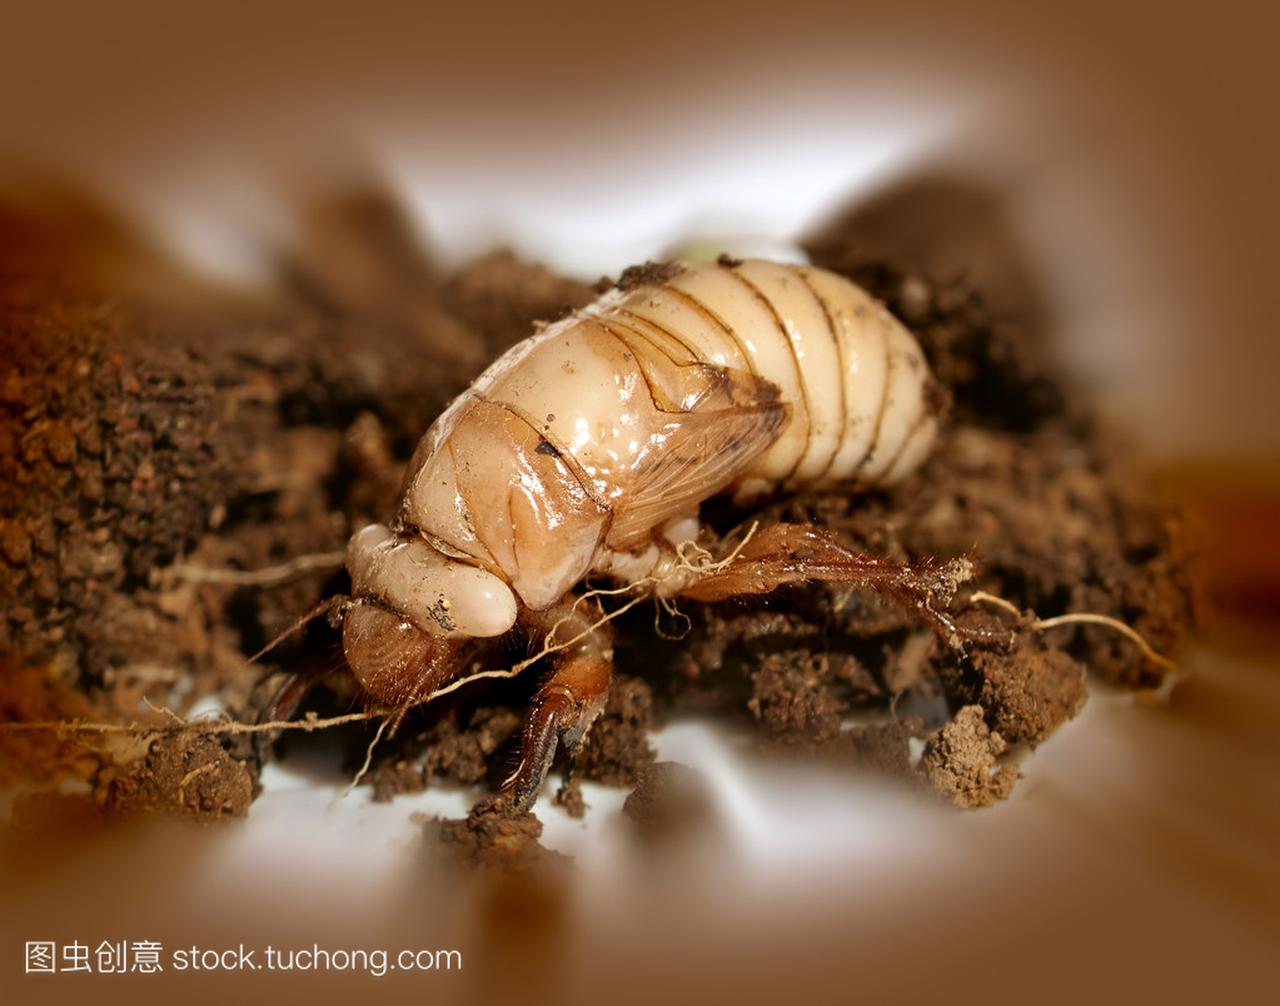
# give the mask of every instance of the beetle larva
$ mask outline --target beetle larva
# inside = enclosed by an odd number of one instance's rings
[[[822,269],[723,259],[629,270],[616,290],[511,348],[458,397],[427,431],[408,467],[399,512],[390,525],[371,525],[353,535],[347,552],[355,599],[346,612],[343,637],[346,660],[365,690],[378,701],[402,705],[431,694],[459,675],[466,640],[502,635],[518,625],[535,636],[560,628],[572,645],[555,648],[552,674],[539,691],[525,729],[521,764],[510,781],[516,806],[532,803],[559,742],[577,745],[604,704],[611,670],[610,633],[573,603],[575,586],[590,573],[645,586],[657,595],[705,600],[769,591],[787,581],[822,579],[870,585],[914,609],[953,642],[958,629],[938,610],[964,576],[963,564],[905,566],[850,552],[823,530],[807,525],[775,525],[752,537],[730,562],[699,569],[678,561],[677,545],[696,536],[699,503],[727,489],[741,496],[847,481],[880,486],[909,474],[929,452],[937,427],[928,367],[916,339],[881,306],[850,281]]]

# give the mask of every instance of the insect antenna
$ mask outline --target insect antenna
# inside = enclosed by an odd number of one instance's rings
[[[313,620],[323,614],[329,614],[335,611],[342,613],[351,602],[350,595],[336,595],[322,601],[277,635],[258,651],[248,659],[247,663],[251,665],[272,650],[287,638],[303,628]]]

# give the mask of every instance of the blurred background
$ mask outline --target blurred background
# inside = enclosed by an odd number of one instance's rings
[[[1275,245],[1280,226],[1273,45],[1277,18],[1265,5],[1027,4],[664,4],[440,6],[367,2],[225,5],[45,3],[7,11],[0,39],[0,187],[53,178],[96,194],[174,255],[221,284],[250,287],[270,280],[265,246],[304,239],[294,210],[313,191],[371,176],[396,196],[442,268],[500,244],[590,282],[693,236],[733,235],[786,243],[852,211],[880,221],[885,246],[937,271],[964,270],[1012,310],[1035,311],[1060,352],[1163,480],[1202,509],[1211,535],[1209,574],[1226,606],[1169,704],[1136,707],[1130,697],[1101,695],[1033,759],[1017,799],[982,816],[923,811],[872,788],[803,790],[824,809],[811,820],[849,867],[838,885],[805,873],[809,834],[748,842],[751,879],[706,863],[668,899],[660,883],[592,887],[578,899],[501,888],[461,894],[437,878],[406,885],[390,833],[347,824],[328,837],[352,859],[343,875],[279,864],[295,835],[288,808],[237,836],[149,833],[73,856],[43,849],[48,874],[4,899],[0,989],[16,983],[19,1002],[81,998],[64,977],[37,987],[17,973],[21,941],[69,927],[122,939],[157,931],[203,945],[270,940],[372,946],[461,945],[468,969],[459,976],[130,976],[115,991],[137,995],[365,995],[374,990],[477,1002],[501,996],[644,999],[660,996],[985,999],[1002,990],[1058,1002],[1102,994],[1185,999],[1265,990],[1274,981],[1280,900],[1275,622],[1279,560],[1280,444],[1272,384],[1280,370]],[[659,745],[689,761],[715,756],[678,736]],[[779,783],[753,803],[765,818],[792,784]]]

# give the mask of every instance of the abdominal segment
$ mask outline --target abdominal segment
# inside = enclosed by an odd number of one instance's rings
[[[924,356],[913,335],[871,296],[843,277],[820,269],[750,260],[687,264],[668,279],[611,294],[586,310],[611,325],[641,338],[673,344],[701,362],[745,370],[774,385],[790,410],[789,421],[773,442],[740,476],[765,488],[791,490],[853,480],[871,486],[906,476],[926,455],[936,432],[936,419],[925,395],[930,377]]]

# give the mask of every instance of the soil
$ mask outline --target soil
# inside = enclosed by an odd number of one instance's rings
[[[122,812],[159,811],[208,818],[245,815],[255,794],[254,776],[244,762],[233,757],[221,743],[209,736],[180,734],[157,737],[148,744],[144,756],[126,763],[122,771],[107,769],[98,775],[102,801],[109,810]]]
[[[922,756],[922,771],[938,792],[947,797],[959,808],[986,807],[1009,795],[1018,776],[1017,769],[1009,765],[999,766],[997,760],[1008,748],[1003,737],[986,724],[983,706],[969,705],[959,710],[952,721],[929,739]]]
[[[480,801],[465,819],[431,819],[424,824],[424,830],[430,847],[436,856],[461,868],[542,874],[549,870],[564,869],[572,862],[568,857],[542,847],[538,841],[544,825],[531,813],[512,814],[493,801]]]
[[[498,251],[447,275],[421,254],[396,208],[377,191],[338,192],[304,207],[301,241],[274,254],[274,282],[247,294],[183,273],[100,206],[53,189],[1,205],[0,346],[0,719],[157,722],[214,696],[236,718],[250,722],[283,673],[308,669],[324,679],[303,709],[345,712],[357,701],[332,624],[319,618],[251,666],[247,658],[323,599],[349,586],[337,556],[353,528],[391,514],[403,467],[428,423],[496,353],[596,295],[596,289]],[[1001,764],[1007,748],[1037,745],[1084,705],[1089,675],[1132,688],[1158,685],[1161,672],[1115,631],[1092,625],[1037,631],[1031,620],[968,601],[977,588],[1044,617],[1085,610],[1123,620],[1165,655],[1176,655],[1196,617],[1194,542],[1184,518],[1152,494],[1134,463],[1055,368],[1024,281],[988,253],[976,278],[950,272],[929,243],[886,248],[882,214],[914,205],[895,195],[879,213],[841,219],[807,244],[814,263],[851,275],[883,300],[919,335],[951,412],[946,434],[925,468],[893,491],[808,493],[737,512],[722,498],[704,506],[708,546],[749,521],[816,521],[852,546],[894,559],[971,557],[979,570],[952,605],[964,623],[1004,623],[1016,633],[1013,649],[944,649],[906,613],[862,591],[810,585],[747,601],[683,606],[677,618],[638,607],[615,621],[618,675],[608,706],[578,756],[560,802],[581,813],[580,780],[638,788],[632,807],[649,806],[657,778],[649,732],[676,716],[711,715],[754,735],[763,757],[819,757],[858,771],[883,772],[966,807],[1006,796],[1017,774]],[[235,735],[114,739],[68,733],[0,733],[0,781],[84,779],[109,813],[158,810],[210,820],[246,812],[266,744]],[[478,684],[413,713],[376,750],[366,781],[380,800],[446,782],[495,790],[515,763],[520,721],[538,676]],[[533,817],[500,821],[491,807],[431,828],[466,859],[527,858],[540,830]],[[303,556],[320,557],[291,576],[248,575]],[[368,731],[341,731],[353,767],[363,759]],[[508,639],[479,658],[504,667],[520,656]],[[927,741],[919,766],[909,757],[912,738]]]

